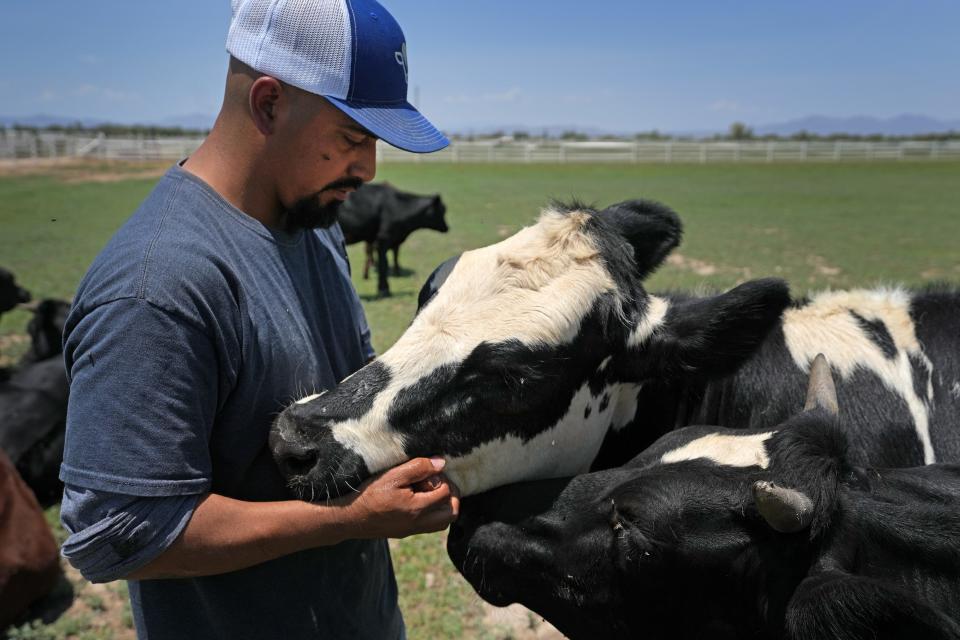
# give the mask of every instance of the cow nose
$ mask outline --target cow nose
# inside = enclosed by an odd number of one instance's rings
[[[317,464],[319,457],[318,449],[312,445],[289,441],[284,438],[279,430],[273,430],[269,438],[269,445],[275,460],[281,471],[287,477],[307,475]]]

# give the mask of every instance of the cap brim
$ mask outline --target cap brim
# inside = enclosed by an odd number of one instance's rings
[[[324,96],[334,105],[359,124],[384,141],[393,146],[414,153],[427,153],[441,150],[449,145],[449,140],[412,106],[407,102],[397,105],[386,106],[380,105],[364,105],[329,96]]]

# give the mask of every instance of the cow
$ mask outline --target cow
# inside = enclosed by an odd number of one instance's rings
[[[392,249],[394,265],[393,275],[400,276],[398,256],[400,246],[413,231],[423,228],[445,233],[449,230],[445,220],[446,208],[439,194],[424,196],[401,191],[386,183],[364,185],[351,194],[338,210],[338,220],[347,244],[365,241],[366,256],[362,278],[367,279],[370,267],[373,263],[373,251],[377,250],[378,295],[382,297],[389,296],[387,251]]]
[[[4,371],[0,381],[0,448],[10,457],[24,481],[34,492],[38,501],[45,507],[59,501],[64,487],[57,476],[63,453],[69,384],[61,355],[62,349],[60,338],[70,303],[60,300],[44,299],[35,306],[33,317],[28,324],[27,330],[31,337],[31,346],[18,365]]]
[[[735,370],[778,322],[790,299],[786,283],[775,279],[752,280],[722,294],[681,305],[669,305],[645,292],[642,282],[678,243],[683,229],[676,214],[661,204],[639,200],[620,203],[599,211],[577,203],[548,207],[535,224],[497,244],[462,254],[392,348],[331,390],[299,399],[277,417],[268,439],[275,459],[297,495],[330,498],[349,492],[367,477],[413,457],[436,454],[447,458],[445,471],[465,496],[519,480],[570,475],[588,470],[609,430],[633,421],[639,389],[652,381],[694,376],[723,376]]]
[[[717,424],[739,428],[760,428],[785,421],[800,405],[809,363],[818,352],[830,353],[841,401],[841,423],[850,427],[846,436],[856,444],[852,454],[856,464],[890,467],[907,467],[960,459],[960,441],[955,426],[960,407],[960,291],[942,284],[914,291],[898,287],[824,292],[792,302],[780,321],[746,362],[733,375],[703,378],[689,377],[653,381],[639,391],[637,420],[619,431],[611,432],[594,463],[595,470],[619,466],[667,431],[691,424]],[[669,306],[696,303],[696,299],[674,294],[662,297]]]
[[[14,275],[6,269],[0,267],[0,314],[13,309],[19,304],[29,302],[31,299],[30,293],[21,287],[16,283]]]
[[[0,450],[0,632],[23,617],[30,605],[37,602],[53,590],[61,575],[57,545],[35,497],[22,480],[6,455]]]
[[[460,517],[448,536],[448,551],[453,562],[483,598],[499,606],[518,601],[541,615],[571,638],[768,638],[809,639],[960,638],[960,465],[939,464],[903,469],[860,467],[850,459],[858,444],[846,438],[828,365],[822,359],[814,364],[808,401],[801,413],[776,426],[749,430],[690,426],[668,433],[625,466],[563,479],[544,480],[505,487],[463,500]]]

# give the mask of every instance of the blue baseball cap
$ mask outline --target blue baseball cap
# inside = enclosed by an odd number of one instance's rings
[[[391,14],[375,0],[232,0],[233,13],[226,46],[231,55],[258,71],[306,91],[322,96],[370,132],[395,147],[417,153],[437,152],[449,144],[448,139],[407,101],[408,72],[409,68],[405,39],[402,30]]]

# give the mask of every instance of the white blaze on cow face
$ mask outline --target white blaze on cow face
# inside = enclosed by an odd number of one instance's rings
[[[765,443],[776,431],[745,435],[735,435],[719,433],[710,434],[697,438],[678,448],[664,454],[661,458],[662,463],[671,463],[699,459],[707,459],[721,465],[740,467],[757,466],[765,470],[769,464],[769,458]]]
[[[796,365],[805,372],[818,353],[828,353],[831,366],[843,379],[848,379],[859,368],[872,372],[892,391],[902,397],[914,420],[915,429],[923,450],[926,465],[935,462],[929,427],[929,407],[933,399],[932,380],[926,380],[926,398],[916,394],[910,357],[925,364],[927,372],[932,372],[932,364],[924,352],[916,336],[914,324],[909,312],[910,296],[900,289],[879,289],[823,293],[815,296],[808,305],[784,312],[783,328],[786,344]],[[889,358],[864,330],[851,311],[869,322],[883,322],[896,350]]]
[[[362,457],[371,474],[404,461],[404,436],[391,427],[387,415],[398,393],[442,366],[462,362],[479,344],[513,341],[535,348],[569,344],[578,336],[582,322],[601,295],[618,292],[591,236],[584,229],[590,213],[546,210],[536,224],[495,245],[464,253],[433,299],[424,307],[394,346],[377,359],[390,373],[389,383],[377,395],[370,410],[365,415],[329,425],[335,441]],[[584,470],[598,450],[606,429],[598,424],[612,414],[615,402],[603,412],[597,411],[585,424],[583,413],[590,392],[581,390],[571,404],[568,416],[539,438],[559,443],[545,448],[508,437],[497,442],[481,444],[474,452],[460,460],[449,460],[447,471],[454,478],[459,473],[463,493],[514,479],[507,469],[512,465],[532,470],[523,477],[536,477],[536,466],[556,468],[558,474]],[[543,451],[541,462],[517,461],[531,450]]]

